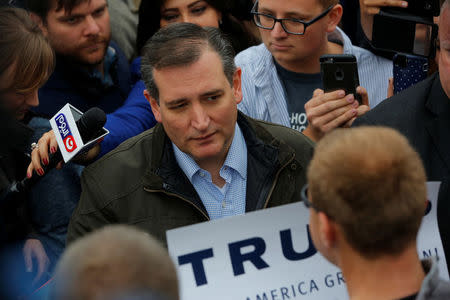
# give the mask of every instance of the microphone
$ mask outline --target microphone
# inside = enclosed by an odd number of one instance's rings
[[[85,112],[76,123],[77,127],[84,144],[86,143],[100,134],[102,129],[106,122],[106,115],[101,109],[94,107]],[[43,177],[36,175],[30,178],[26,177],[22,180],[13,182],[0,197],[0,200],[6,199],[11,193],[19,193],[27,191]],[[49,164],[43,167],[45,174],[50,170],[56,167],[56,166],[63,158],[59,148],[55,154],[49,154]]]

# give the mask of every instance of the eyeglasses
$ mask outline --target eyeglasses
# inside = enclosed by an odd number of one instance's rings
[[[310,208],[314,209],[317,212],[322,212],[326,214],[329,218],[334,219],[334,218],[327,213],[322,209],[320,209],[311,202],[308,198],[308,183],[306,183],[301,190],[301,199],[305,206],[305,207],[309,209]]]
[[[309,21],[303,21],[298,19],[292,18],[282,18],[278,19],[273,16],[268,14],[260,13],[256,11],[259,1],[255,1],[255,3],[250,13],[253,14],[253,18],[255,25],[261,28],[272,30],[277,22],[281,22],[280,23],[285,32],[296,35],[304,35],[306,28],[319,20],[325,16],[334,6],[334,5],[329,6],[326,10],[316,17]]]
[[[317,208],[313,203],[309,201],[308,196],[308,183],[306,183],[301,190],[301,197],[302,201],[307,208],[312,208],[318,212],[323,210]]]
[[[304,204],[306,208],[311,208],[315,209],[315,208],[309,200],[308,197],[308,185],[307,183],[302,187],[301,192],[301,197],[302,201]]]

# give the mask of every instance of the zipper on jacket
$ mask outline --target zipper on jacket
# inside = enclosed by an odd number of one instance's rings
[[[265,203],[263,207],[263,209],[266,209],[270,198],[272,194],[278,179],[279,175],[284,168],[294,160],[295,155],[292,155],[292,156],[277,172],[275,176],[275,180],[273,182],[271,188],[267,197]]]
[[[144,190],[148,192],[161,192],[169,196],[172,196],[177,198],[189,204],[195,208],[197,210],[209,221],[210,219],[208,215],[203,212],[203,210],[196,205],[184,198],[178,195],[173,193],[169,193],[164,190],[152,190],[144,187]]]

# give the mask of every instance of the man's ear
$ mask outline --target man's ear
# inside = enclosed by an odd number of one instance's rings
[[[318,216],[319,228],[320,232],[319,233],[322,244],[328,248],[326,249],[331,249],[332,247],[333,249],[336,244],[338,238],[337,234],[337,230],[336,223],[328,216],[324,213],[322,212],[318,212]]]
[[[343,14],[343,8],[340,4],[336,4],[330,11],[327,16],[328,23],[327,24],[327,33],[330,33],[334,31],[340,22]]]
[[[29,13],[30,17],[34,23],[35,22],[38,25],[41,30],[43,34],[43,35],[47,37],[48,33],[47,27],[44,25],[44,21],[41,17],[36,14],[32,12]]]
[[[242,92],[241,77],[242,72],[241,68],[237,67],[235,72],[233,76],[233,87],[232,85],[234,99],[235,99],[237,104],[239,104],[242,100],[243,96]]]
[[[161,120],[160,107],[158,103],[155,98],[154,98],[149,94],[148,90],[145,89],[143,92],[144,95],[150,104],[152,111],[157,122],[161,123]]]

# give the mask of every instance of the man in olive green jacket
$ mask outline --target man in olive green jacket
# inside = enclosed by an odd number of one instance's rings
[[[251,119],[237,111],[237,104],[242,100],[241,83],[241,70],[234,66],[232,46],[221,35],[219,29],[203,28],[193,24],[177,24],[162,29],[152,37],[145,48],[142,60],[142,73],[147,89],[143,92],[149,101],[158,124],[154,128],[128,140],[85,170],[82,177],[82,195],[69,226],[68,238],[69,242],[95,229],[111,223],[123,223],[137,225],[165,243],[166,230],[209,220],[299,201],[301,188],[306,181],[306,168],[313,152],[313,143],[297,131],[281,126]]]

